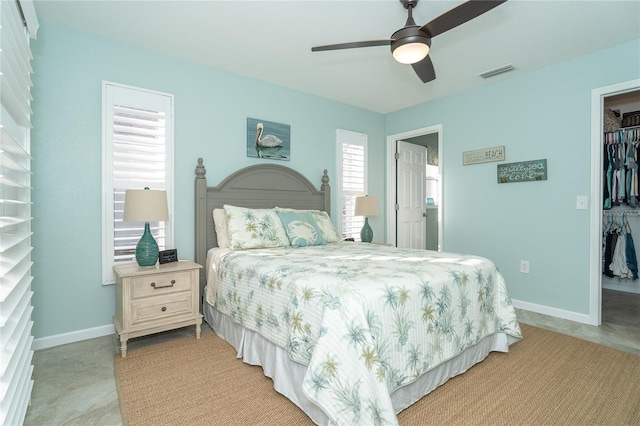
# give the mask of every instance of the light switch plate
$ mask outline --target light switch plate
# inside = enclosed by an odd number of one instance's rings
[[[582,210],[586,210],[587,208],[588,201],[588,197],[586,196],[577,196],[576,203],[576,209]]]

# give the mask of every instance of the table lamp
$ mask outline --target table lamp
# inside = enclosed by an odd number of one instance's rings
[[[355,209],[354,216],[365,216],[365,222],[360,234],[362,242],[370,243],[373,238],[373,232],[368,222],[368,217],[378,215],[378,202],[377,197],[362,196],[360,197],[356,197],[355,202]]]
[[[149,221],[168,221],[168,211],[166,191],[162,190],[151,190],[147,187],[143,190],[136,190],[130,189],[125,191],[125,199],[123,221],[130,222],[145,222],[144,233],[136,246],[135,255],[138,265],[143,267],[150,266],[154,266],[158,260],[159,252],[158,246],[150,231]]]

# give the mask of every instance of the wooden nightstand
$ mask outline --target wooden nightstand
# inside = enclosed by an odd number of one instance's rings
[[[127,350],[127,341],[132,338],[192,325],[196,325],[196,338],[200,339],[202,316],[199,311],[199,270],[202,266],[193,262],[181,261],[148,267],[139,267],[135,262],[113,266],[116,277],[116,314],[114,318],[114,324],[121,343],[121,355],[125,358]]]

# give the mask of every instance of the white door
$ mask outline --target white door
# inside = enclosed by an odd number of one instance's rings
[[[397,247],[403,248],[426,249],[426,222],[425,191],[426,147],[402,141],[397,141],[397,178],[396,199],[397,207]]]

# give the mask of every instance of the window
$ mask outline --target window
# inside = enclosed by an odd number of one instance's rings
[[[173,96],[156,92],[104,82],[103,87],[103,264],[102,284],[114,283],[113,265],[120,262],[130,262],[135,260],[135,247],[143,232],[144,223],[123,222],[125,189],[143,189],[166,190],[167,194],[170,220],[166,222],[150,222],[151,231],[161,250],[173,246],[172,224],[173,210]]]
[[[38,22],[32,2],[0,1],[0,224],[0,425],[23,424],[33,385],[32,374],[33,343],[32,328],[32,267],[31,222],[32,218],[31,185],[31,107],[31,54],[29,37],[35,38]]]
[[[338,228],[341,232],[343,238],[349,238],[360,239],[360,231],[364,224],[364,217],[354,216],[356,196],[366,196],[367,182],[367,135],[343,130],[337,130],[338,172],[338,197],[339,219]]]

